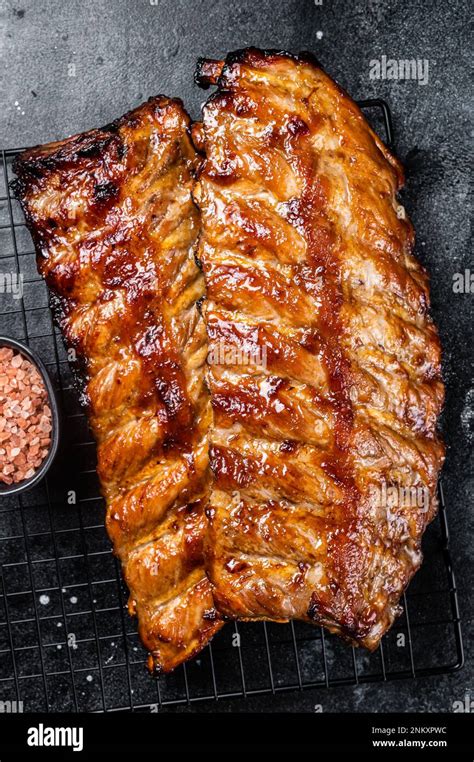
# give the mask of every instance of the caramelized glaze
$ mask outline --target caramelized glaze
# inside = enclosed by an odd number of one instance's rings
[[[444,451],[435,429],[443,398],[438,335],[428,314],[429,297],[427,276],[413,255],[413,229],[395,195],[404,181],[401,166],[371,129],[357,106],[310,57],[250,49],[229,55],[225,61],[201,61],[196,79],[204,86],[218,84],[203,110],[203,124],[192,131],[204,157],[194,195],[203,219],[198,254],[205,275],[208,298],[203,307],[211,355],[218,358],[220,346],[267,356],[265,366],[241,362],[237,350],[235,363],[211,362],[207,376],[212,398],[211,464],[215,478],[208,511],[207,566],[219,609],[230,618],[286,620],[296,618],[322,625],[355,643],[373,649],[400,610],[399,598],[421,561],[420,545],[423,531],[436,512],[436,482]],[[384,505],[384,486],[422,489],[427,505]]]
[[[78,378],[97,445],[98,470],[107,510],[107,528],[130,590],[129,610],[138,616],[140,636],[150,653],[149,666],[167,672],[200,650],[221,625],[203,565],[203,545],[206,526],[204,511],[209,489],[207,432],[210,418],[209,398],[202,384],[206,353],[205,331],[196,303],[204,291],[204,282],[192,256],[200,220],[190,197],[196,158],[188,133],[188,118],[180,103],[160,96],[147,102],[112,125],[23,153],[16,162],[17,190],[36,246],[39,270],[49,286],[57,322],[78,360]]]

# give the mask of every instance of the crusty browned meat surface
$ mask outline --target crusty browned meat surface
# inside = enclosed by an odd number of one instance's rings
[[[225,62],[201,61],[197,78],[204,86],[217,83],[218,89],[204,107],[202,126],[195,126],[195,141],[206,157],[193,195],[203,215],[199,252],[206,280],[207,300],[204,310],[210,346],[209,381],[214,419],[211,437],[211,464],[216,478],[209,506],[210,532],[207,542],[208,571],[219,609],[230,617],[246,619],[301,619],[323,625],[355,643],[374,648],[399,611],[399,598],[421,561],[420,543],[423,531],[436,512],[436,485],[444,449],[435,431],[443,398],[438,335],[428,314],[429,298],[427,276],[412,254],[414,231],[395,195],[403,182],[402,168],[367,124],[357,105],[307,56],[296,57],[251,49],[230,55]]]
[[[16,162],[17,190],[36,246],[39,269],[49,285],[56,318],[70,347],[75,348],[80,365],[83,401],[87,404],[98,453],[98,471],[107,508],[107,527],[130,590],[129,609],[138,615],[140,636],[150,652],[149,666],[166,672],[199,651],[221,625],[203,566],[204,510],[209,488],[208,450],[209,400],[202,381],[206,353],[205,331],[195,302],[203,295],[203,279],[194,261],[193,248],[200,223],[190,196],[196,156],[188,135],[188,118],[179,102],[158,96],[111,125],[61,142],[25,151]]]

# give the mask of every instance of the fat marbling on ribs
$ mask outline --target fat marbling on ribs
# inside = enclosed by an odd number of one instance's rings
[[[368,125],[359,108],[306,53],[299,56],[250,49],[229,55],[225,61],[201,60],[196,78],[201,85],[217,84],[217,91],[203,108],[203,124],[194,127],[195,142],[205,155],[194,196],[202,215],[199,253],[206,279],[207,299],[204,309],[211,358],[208,374],[214,419],[211,435],[211,464],[215,478],[209,509],[210,531],[207,541],[207,566],[218,608],[230,618],[286,620],[296,618],[323,625],[352,642],[373,649],[400,610],[399,598],[421,561],[420,543],[425,528],[436,512],[436,485],[444,450],[435,428],[443,400],[438,335],[429,315],[428,276],[412,254],[415,234],[395,195],[403,183],[403,168]]]
[[[49,287],[55,317],[70,348],[75,349],[80,368],[78,378],[97,445],[98,471],[107,511],[106,524],[130,591],[129,609],[138,615],[140,636],[150,653],[149,666],[167,672],[200,650],[221,625],[203,566],[204,512],[209,486],[207,431],[210,417],[209,399],[202,382],[207,347],[204,327],[196,303],[203,293],[203,280],[192,255],[200,220],[190,197],[196,157],[189,135],[189,120],[180,102],[158,96],[110,125],[57,143],[27,150],[15,161],[16,187],[36,247],[38,267]]]

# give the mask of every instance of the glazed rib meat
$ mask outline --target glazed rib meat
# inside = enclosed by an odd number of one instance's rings
[[[443,448],[435,429],[443,400],[439,339],[430,317],[427,276],[413,255],[413,229],[395,195],[403,183],[402,167],[369,126],[358,107],[307,54],[299,56],[251,49],[229,55],[225,61],[200,61],[197,78],[201,85],[218,84],[203,110],[203,125],[194,127],[195,142],[206,156],[194,194],[203,219],[198,256],[206,278],[207,300],[204,307],[209,343],[208,381],[212,399],[211,464],[215,479],[209,506],[210,531],[207,543],[207,566],[217,606],[229,618],[285,620],[295,618],[323,625],[354,643],[373,649],[399,612],[399,598],[421,561],[420,538],[436,511],[436,479],[443,460]]]
[[[203,565],[204,511],[209,489],[208,449],[209,399],[202,380],[206,353],[205,330],[196,303],[203,293],[203,278],[194,261],[193,250],[200,221],[190,196],[196,157],[188,132],[188,118],[179,101],[156,97],[109,126],[56,143],[26,151],[16,160],[17,189],[36,248],[38,266],[48,285],[56,319],[70,348],[75,350],[79,368],[78,379],[97,445],[98,471],[106,506],[107,528],[130,591],[129,610],[138,615],[140,636],[150,653],[149,666],[167,672],[200,650],[221,625]]]

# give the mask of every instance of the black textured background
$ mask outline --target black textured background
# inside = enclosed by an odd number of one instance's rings
[[[442,337],[447,398],[443,424],[448,450],[444,479],[455,568],[458,580],[467,663],[463,670],[450,676],[260,698],[196,706],[200,711],[312,711],[317,703],[326,711],[452,711],[452,704],[474,688],[470,647],[472,643],[472,508],[473,468],[469,456],[473,430],[472,333],[473,294],[453,294],[453,275],[469,267],[470,241],[470,172],[472,168],[472,96],[469,70],[472,41],[469,31],[469,0],[411,0],[369,0],[365,2],[292,0],[27,0],[0,0],[2,67],[6,75],[0,117],[2,148],[13,148],[56,139],[109,121],[153,94],[161,92],[182,98],[193,116],[198,116],[203,94],[193,83],[193,72],[197,56],[216,56],[247,45],[313,51],[328,71],[357,99],[381,96],[389,102],[394,118],[396,149],[407,170],[405,202],[417,232],[417,255],[432,275],[432,310]],[[414,81],[375,81],[369,79],[369,61],[383,56],[399,59],[415,58],[429,60],[429,83],[423,86]],[[1,324],[0,333],[8,333],[8,325]]]

